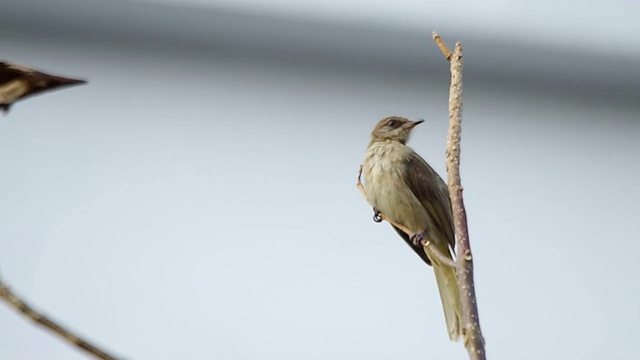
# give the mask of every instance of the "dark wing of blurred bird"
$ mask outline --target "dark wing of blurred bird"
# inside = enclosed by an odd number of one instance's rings
[[[31,95],[39,93],[59,87],[83,84],[87,81],[78,79],[68,78],[52,75],[41,72],[16,64],[4,61],[0,61],[0,109],[6,113],[15,102]]]

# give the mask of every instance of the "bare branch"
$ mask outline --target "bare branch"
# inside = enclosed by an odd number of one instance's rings
[[[462,194],[463,188],[461,184],[460,169],[460,148],[463,98],[462,93],[462,69],[463,59],[462,47],[461,43],[456,43],[452,56],[447,58],[451,63],[451,82],[449,100],[449,127],[446,154],[446,163],[448,179],[448,186],[452,207],[456,241],[456,256],[458,283],[460,289],[463,317],[462,321],[464,341],[471,360],[486,360],[486,354],[479,321],[473,274],[473,259],[470,246],[466,213]],[[435,32],[434,39],[443,52],[447,56],[442,46],[443,42]]]
[[[69,330],[35,310],[12,292],[0,279],[0,299],[31,320],[49,330],[55,333],[71,344],[83,350],[87,353],[99,359],[108,360],[116,360],[117,358],[109,354],[103,350],[83,339]]]

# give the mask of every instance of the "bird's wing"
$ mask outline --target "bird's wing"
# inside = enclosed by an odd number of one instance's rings
[[[17,64],[0,61],[0,110],[7,112],[12,103],[20,99],[39,93],[63,86],[67,86],[86,83],[87,81],[51,75],[33,70]]]
[[[28,75],[35,73],[35,71],[19,65],[7,62],[0,61],[0,84],[4,84],[23,76]]]
[[[406,173],[403,177],[407,183],[407,185],[433,219],[439,233],[445,236],[450,247],[453,250],[455,246],[455,236],[452,217],[450,200],[447,186],[438,174],[432,169],[430,165],[416,153],[412,151],[405,161],[408,163],[405,169]]]

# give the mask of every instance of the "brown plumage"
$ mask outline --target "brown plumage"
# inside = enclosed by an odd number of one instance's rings
[[[394,223],[412,231],[410,235],[395,227],[396,231],[426,264],[433,266],[442,303],[450,339],[456,341],[460,335],[461,310],[460,299],[455,270],[439,262],[431,254],[431,250],[412,240],[413,235],[421,233],[443,254],[451,258],[455,244],[455,239],[450,202],[447,186],[437,173],[416,153],[406,144],[412,129],[423,121],[412,121],[396,116],[385,118],[377,124],[372,133],[363,164],[364,186],[368,202],[378,211]]]
[[[59,87],[85,83],[87,81],[56,76],[40,72],[12,63],[0,61],[0,109],[7,113],[13,103],[28,96]]]

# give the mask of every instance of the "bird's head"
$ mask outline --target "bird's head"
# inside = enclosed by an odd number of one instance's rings
[[[417,125],[422,123],[425,120],[412,121],[405,118],[394,116],[387,117],[378,122],[371,135],[371,142],[384,141],[388,140],[395,141],[405,144],[408,139],[412,129]]]

